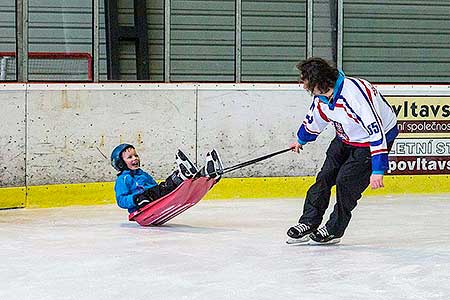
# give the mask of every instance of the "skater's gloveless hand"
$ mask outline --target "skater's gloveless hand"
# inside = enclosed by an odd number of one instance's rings
[[[300,144],[297,141],[293,142],[290,146],[290,147],[292,150],[293,151],[297,153],[298,153],[300,152],[298,151],[303,149],[301,144]]]
[[[370,178],[370,185],[372,189],[376,189],[384,187],[383,180],[383,175],[381,174],[372,174]]]

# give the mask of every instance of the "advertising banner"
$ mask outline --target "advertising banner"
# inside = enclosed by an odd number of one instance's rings
[[[387,174],[402,175],[447,174],[450,174],[450,97],[399,96],[401,97],[386,97],[398,117],[398,126],[400,133],[395,142],[390,152],[389,163],[390,168]]]

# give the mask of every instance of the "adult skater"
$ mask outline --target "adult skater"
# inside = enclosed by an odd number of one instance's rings
[[[297,154],[306,143],[314,141],[329,123],[333,124],[337,135],[331,142],[326,153],[326,158],[314,184],[308,190],[299,223],[288,230],[288,244],[309,242],[320,244],[339,243],[351,218],[351,212],[356,206],[362,192],[370,185],[372,189],[383,188],[383,174],[388,168],[388,154],[394,140],[398,134],[396,115],[390,105],[371,83],[359,78],[349,77],[323,59],[313,57],[299,63],[297,67],[300,73],[300,84],[313,95],[313,100],[309,110],[297,134],[298,140],[290,145]],[[329,219],[324,226],[319,228],[330,201],[331,188],[336,185],[336,203]]]

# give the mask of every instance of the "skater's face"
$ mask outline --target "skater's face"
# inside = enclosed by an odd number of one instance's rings
[[[139,169],[140,165],[140,159],[135,149],[133,148],[128,148],[122,152],[122,158],[124,161],[128,169],[132,170],[136,170]]]

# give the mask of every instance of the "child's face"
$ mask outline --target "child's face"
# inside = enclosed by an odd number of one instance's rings
[[[129,148],[122,152],[122,158],[124,161],[129,170],[135,170],[139,169],[140,165],[140,160],[138,155],[135,149],[133,148]]]

